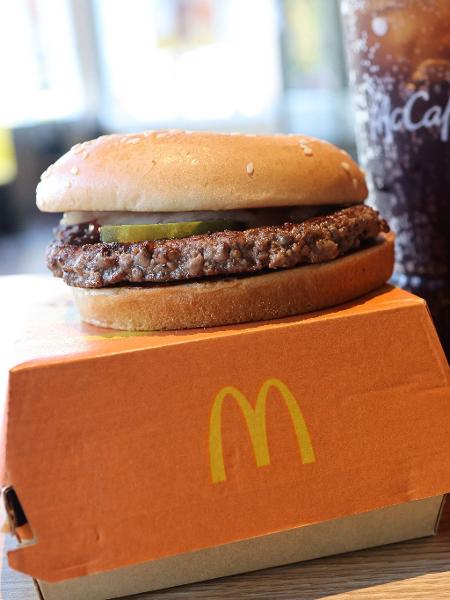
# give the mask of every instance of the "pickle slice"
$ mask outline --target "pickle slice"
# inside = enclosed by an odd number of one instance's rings
[[[100,238],[102,242],[110,243],[114,242],[127,243],[165,239],[183,238],[199,234],[211,233],[228,229],[235,229],[237,225],[236,221],[226,220],[219,220],[215,221],[200,221],[150,224],[117,225],[105,226],[100,227]]]

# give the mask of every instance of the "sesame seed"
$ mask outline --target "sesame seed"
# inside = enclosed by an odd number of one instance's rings
[[[90,155],[85,151],[83,151],[81,155],[82,160],[84,160]]]
[[[356,189],[358,188],[358,180],[354,177],[352,180],[353,187]]]
[[[341,162],[341,166],[344,170],[345,171],[349,174],[351,173],[351,171],[349,163],[345,162]]]
[[[160,138],[167,137],[167,132],[161,132],[156,134],[156,138]]]
[[[148,130],[143,132],[144,137],[146,137],[150,136],[153,132],[152,130]]]
[[[199,165],[200,163],[201,162],[197,159],[193,159],[191,162],[192,165]]]
[[[254,166],[251,162],[246,165],[246,170],[248,175],[251,176],[254,174]]]
[[[71,173],[76,176],[77,175],[79,174],[79,168],[75,166],[71,168]]]
[[[81,143],[77,143],[79,144],[74,145],[71,149],[74,154],[77,154],[82,151],[82,147]]]
[[[128,139],[126,142],[128,144],[135,144],[139,142],[140,142],[140,138],[135,137],[135,138]]]
[[[303,151],[304,155],[307,156],[313,156],[313,152],[311,148],[307,145],[303,139],[298,140],[298,144]]]
[[[127,137],[122,137],[120,140],[121,143],[125,143],[127,141]]]
[[[64,187],[68,189],[71,188],[72,185],[70,180],[66,180],[64,184]]]

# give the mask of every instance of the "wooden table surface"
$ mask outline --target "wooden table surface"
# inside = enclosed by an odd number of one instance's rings
[[[134,596],[128,600],[246,599],[258,599],[311,600],[315,599],[388,600],[450,600],[450,502],[448,500],[438,536],[327,558],[222,579],[209,582],[184,586],[164,591]],[[4,553],[0,584],[0,600],[39,600],[30,579],[8,569]]]

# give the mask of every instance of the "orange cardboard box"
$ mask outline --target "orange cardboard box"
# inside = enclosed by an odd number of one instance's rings
[[[389,286],[372,295],[331,310],[269,322],[201,330],[134,334],[99,329],[79,323],[64,284],[47,278],[15,277],[2,279],[0,294],[10,305],[2,330],[15,349],[6,354],[10,373],[3,369],[7,390],[2,443],[3,485],[11,491],[5,496],[13,527],[24,543],[8,554],[11,567],[36,578],[44,600],[98,599],[130,594],[430,534],[436,530],[443,495],[450,490],[450,372],[423,300]]]

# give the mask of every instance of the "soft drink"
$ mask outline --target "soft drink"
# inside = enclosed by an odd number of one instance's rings
[[[361,162],[366,171],[370,192],[370,200],[388,221],[396,233],[396,259],[394,282],[424,297],[428,302],[446,351],[450,354],[450,0],[342,0],[341,5],[349,62],[350,83],[355,101],[358,151]]]

